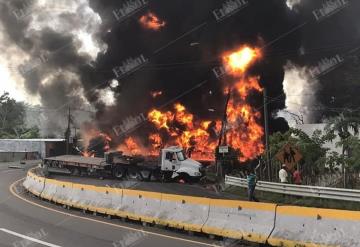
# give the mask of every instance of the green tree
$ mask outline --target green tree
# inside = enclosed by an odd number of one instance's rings
[[[0,96],[0,138],[9,138],[7,139],[16,138],[39,138],[39,129],[36,127],[27,128],[25,124],[25,119],[26,113],[25,106],[22,102],[18,102],[10,97],[8,93],[4,93],[4,94]]]
[[[16,102],[14,99],[10,98],[8,93],[4,93],[4,94],[0,96],[0,128],[1,132],[8,133],[9,135],[14,134],[14,127],[21,126],[25,125],[24,124],[25,110],[23,103]]]
[[[343,187],[348,187],[349,184],[353,189],[358,179],[356,173],[358,173],[360,169],[360,142],[358,137],[360,130],[360,118],[359,111],[349,109],[342,111],[338,116],[331,118],[326,127],[326,131],[330,137],[330,140],[333,141],[338,135],[340,139],[335,145],[342,148],[342,154],[333,154],[329,157],[331,162],[335,162],[342,167],[344,177],[343,182]]]
[[[360,127],[360,117],[358,111],[354,111],[349,109],[345,110],[337,116],[330,119],[326,127],[327,132],[332,134],[333,138],[337,135],[343,140],[349,137],[353,134],[357,135],[358,133],[359,135]]]
[[[349,157],[356,155],[358,150],[357,142],[358,138],[357,137],[360,131],[360,117],[358,113],[350,110],[346,110],[340,114],[336,117],[331,118],[326,127],[325,130],[329,138],[328,139],[332,141],[334,140],[336,136],[339,136],[340,140],[336,145],[339,147],[342,147],[342,157]],[[347,167],[352,167],[354,163],[350,162],[350,163],[342,163]],[[345,159],[339,159],[345,162]],[[348,158],[347,161],[351,161]]]
[[[303,157],[299,163],[301,166],[304,175],[310,178],[314,178],[320,173],[324,172],[326,168],[326,153],[329,149],[323,148],[323,145],[326,141],[327,136],[323,135],[321,131],[315,131],[312,136],[308,136],[305,132],[297,129],[291,129],[284,133],[277,132],[270,136],[270,154],[272,158],[272,163],[275,170],[274,173],[275,176],[281,164],[277,159],[276,155],[285,145],[289,143],[300,151]]]
[[[340,146],[346,146],[348,149],[348,154],[342,155],[342,161],[348,169],[349,168],[358,171],[360,170],[360,139],[356,136],[351,135],[351,136],[338,142],[337,145]]]

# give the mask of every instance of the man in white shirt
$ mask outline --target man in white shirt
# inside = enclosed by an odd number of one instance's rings
[[[286,169],[286,165],[284,163],[282,166],[282,169],[280,169],[279,174],[279,178],[281,183],[288,183],[288,174]]]

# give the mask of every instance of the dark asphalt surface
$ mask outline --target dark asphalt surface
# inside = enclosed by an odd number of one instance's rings
[[[0,163],[0,246],[22,247],[39,246],[48,246],[55,247],[59,246],[94,247],[108,246],[112,247],[163,246],[179,247],[196,246],[251,246],[230,241],[210,240],[204,236],[189,236],[183,232],[168,230],[156,227],[143,227],[137,223],[124,223],[117,219],[108,220],[100,216],[85,215],[75,210],[65,210],[60,207],[47,202],[41,201],[37,198],[33,198],[24,192],[21,186],[14,186],[17,194],[29,201],[25,201],[13,195],[9,190],[9,186],[19,179],[26,177],[26,169],[11,169],[7,167],[10,164]],[[141,189],[146,185],[139,185]],[[27,169],[31,165],[26,165]],[[103,182],[107,180],[97,180]],[[155,187],[160,185],[154,184]],[[31,204],[32,202],[38,205]]]

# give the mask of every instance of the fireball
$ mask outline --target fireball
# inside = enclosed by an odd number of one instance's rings
[[[226,53],[223,57],[223,62],[225,65],[226,70],[232,74],[237,75],[242,74],[247,71],[247,70],[251,64],[252,65],[254,62],[262,57],[261,50],[258,48],[252,48],[248,46],[243,46],[238,50],[234,52],[227,54]]]

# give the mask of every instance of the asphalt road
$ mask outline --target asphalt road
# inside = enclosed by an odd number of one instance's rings
[[[13,183],[26,176],[26,169],[12,169],[8,168],[8,164],[0,163],[0,246],[22,247],[39,246],[46,246],[55,247],[60,246],[93,247],[110,246],[108,247],[169,246],[173,247],[208,246],[251,246],[228,240],[211,240],[204,236],[190,236],[185,233],[156,227],[143,227],[137,223],[122,222],[116,219],[109,220],[99,216],[85,215],[77,211],[65,210],[60,207],[47,202],[42,201],[25,193],[19,183]],[[8,188],[12,185],[12,191]],[[28,164],[25,168],[29,168]]]

